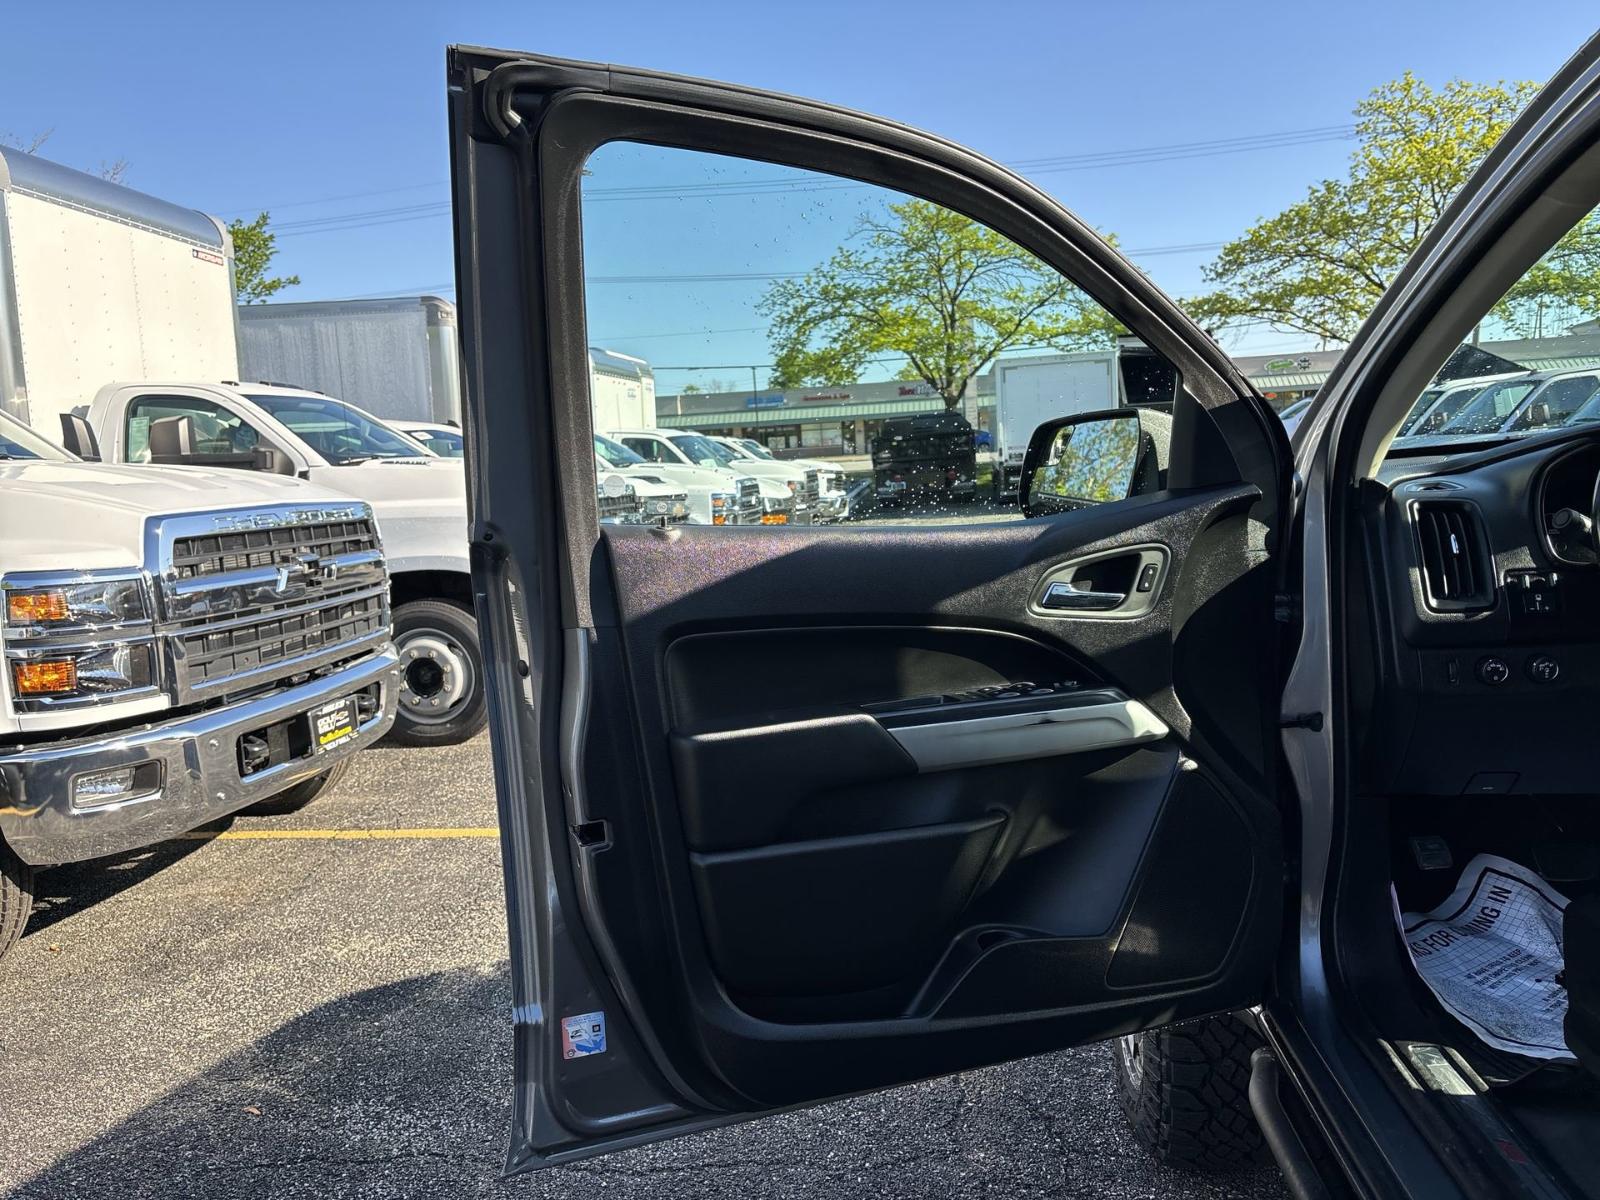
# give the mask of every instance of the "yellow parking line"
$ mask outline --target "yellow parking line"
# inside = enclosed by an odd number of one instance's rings
[[[500,832],[496,827],[459,827],[451,828],[338,829],[231,830],[209,833],[196,830],[179,836],[186,840],[339,840],[495,838]]]

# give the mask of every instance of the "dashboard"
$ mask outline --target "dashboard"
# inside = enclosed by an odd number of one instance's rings
[[[1600,547],[1595,534],[1596,485],[1600,477],[1599,432],[1539,438],[1444,460],[1393,460],[1385,464],[1386,483],[1368,483],[1364,528],[1377,651],[1372,657],[1372,717],[1361,770],[1368,788],[1420,796],[1600,793]]]

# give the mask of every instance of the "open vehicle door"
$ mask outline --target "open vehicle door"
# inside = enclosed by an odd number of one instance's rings
[[[883,120],[755,90],[611,67],[460,48],[448,58],[476,599],[483,628],[507,880],[515,1001],[517,1094],[511,1169],[547,1164],[780,1109],[1088,1042],[1261,1000],[1284,923],[1284,850],[1276,782],[1277,674],[1274,593],[1288,506],[1288,446],[1277,421],[1213,343],[1095,233],[1019,177],[950,143]],[[593,471],[582,180],[596,148],[618,144],[678,148],[887,188],[968,218],[1080,287],[1182,377],[1157,483],[1143,493],[1034,520],[770,529],[598,525]]]

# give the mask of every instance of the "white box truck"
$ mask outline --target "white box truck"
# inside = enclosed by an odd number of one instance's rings
[[[225,467],[216,499],[227,505],[229,484],[247,496],[253,487],[240,468],[285,476],[283,488],[362,502],[376,517],[387,556],[384,630],[393,623],[407,666],[396,689],[400,713],[393,736],[410,744],[447,744],[471,738],[485,721],[486,705],[468,571],[466,503],[462,464],[438,459],[361,412],[320,393],[226,382],[239,379],[231,242],[215,218],[31,156],[0,150],[0,404],[50,439],[60,438],[78,456],[113,463]],[[183,473],[164,469],[155,477],[171,488]],[[15,544],[13,528],[0,528],[0,550]],[[75,566],[70,542],[62,544],[62,566]]]
[[[657,425],[654,376],[649,364],[643,359],[613,351],[590,346],[591,380],[591,398],[595,431],[603,433],[624,429],[654,429]]]
[[[379,299],[253,304],[238,306],[240,378],[279,383],[336,396],[382,419],[460,424],[460,384],[455,305],[439,297],[424,295]]]
[[[1121,379],[1118,349],[1000,359],[994,365],[996,481],[1004,501],[1016,497],[1024,456],[1033,433],[1039,424],[1060,416],[1122,406],[1125,400]]]
[[[0,149],[0,407],[52,438],[60,436],[59,415],[88,404],[108,380],[155,378],[235,379],[238,368],[231,238],[217,219],[15,150]]]

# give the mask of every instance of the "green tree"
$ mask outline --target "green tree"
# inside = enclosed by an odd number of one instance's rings
[[[871,359],[903,356],[902,378],[924,380],[942,396],[948,409],[958,407],[970,381],[1004,350],[1035,345],[1066,349],[1113,345],[1117,326],[1107,313],[1046,264],[992,230],[961,215],[923,200],[906,200],[877,215],[866,214],[833,257],[800,278],[773,282],[758,307],[768,320],[775,361],[768,385],[775,389],[853,384]]]
[[[1220,324],[1251,318],[1332,341],[1347,341],[1456,194],[1538,87],[1528,82],[1480,84],[1455,79],[1437,91],[1409,73],[1376,89],[1355,108],[1357,145],[1346,178],[1315,183],[1304,199],[1250,227],[1241,237],[1226,244],[1203,274],[1213,290],[1188,302],[1189,311],[1200,320]],[[1562,285],[1573,295],[1593,294],[1600,239],[1592,230],[1564,261]],[[1531,291],[1505,302],[1498,315],[1510,320],[1530,312],[1537,299]],[[1573,275],[1590,280],[1579,287]]]
[[[283,288],[300,284],[299,275],[269,277],[270,264],[276,253],[275,236],[269,229],[269,213],[261,212],[254,220],[247,222],[237,219],[229,223],[228,230],[233,241],[237,300],[242,303],[262,303]]]
[[[1592,210],[1510,289],[1491,314],[1508,331],[1522,337],[1546,337],[1580,321],[1600,315],[1600,210]]]

